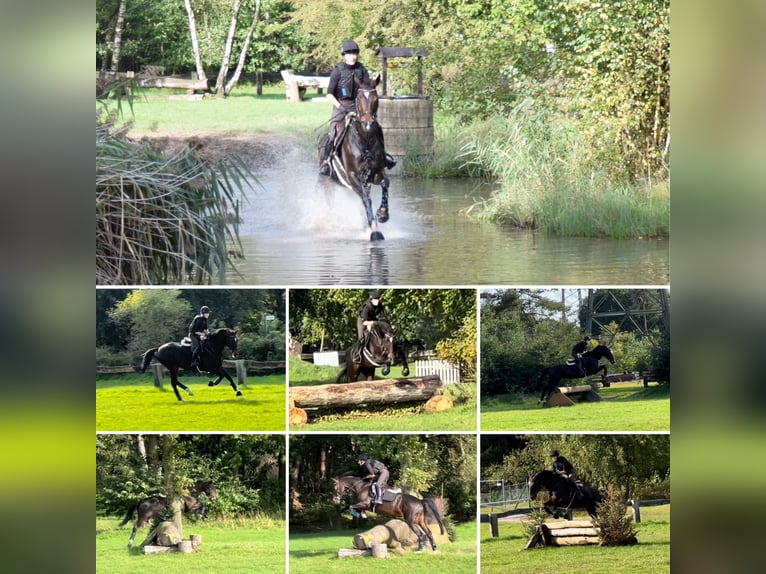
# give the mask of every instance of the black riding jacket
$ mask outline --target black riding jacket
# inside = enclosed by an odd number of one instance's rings
[[[588,342],[586,341],[581,341],[576,344],[572,349],[572,356],[575,357],[579,354],[583,353],[587,350],[588,346]]]
[[[368,473],[368,474],[372,474],[376,475],[383,471],[388,471],[387,467],[381,462],[377,460],[373,459],[368,459],[365,463],[365,467]]]
[[[382,302],[380,300],[378,305],[375,307],[369,299],[363,306],[359,314],[359,318],[364,321],[373,321],[384,320],[388,321],[388,318]]]
[[[204,332],[208,329],[207,319],[202,315],[196,315],[193,319],[189,326],[189,334],[190,338],[197,338],[196,332]]]
[[[559,473],[563,473],[568,476],[572,475],[574,472],[574,468],[572,464],[563,456],[559,455],[552,465],[552,471]]]
[[[354,101],[356,97],[357,87],[354,81],[355,76],[361,83],[370,83],[369,73],[365,67],[358,62],[353,66],[348,66],[345,62],[341,62],[336,65],[331,74],[328,86],[328,93],[333,95],[341,102]]]

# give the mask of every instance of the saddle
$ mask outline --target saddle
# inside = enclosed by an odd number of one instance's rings
[[[385,502],[390,502],[394,500],[397,495],[401,494],[401,488],[389,488],[391,487],[385,489],[382,495],[381,499]],[[370,496],[374,498],[374,490],[371,485],[370,492]]]

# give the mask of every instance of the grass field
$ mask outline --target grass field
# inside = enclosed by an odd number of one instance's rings
[[[202,543],[193,554],[160,554],[144,555],[136,548],[128,550],[126,545],[132,528],[131,524],[118,528],[119,518],[96,518],[96,572],[106,574],[134,574],[138,572],[161,572],[165,574],[208,574],[214,572],[261,574],[273,574],[285,571],[285,522],[275,520],[244,520],[222,522],[210,521],[184,524],[184,538],[188,538],[190,534],[201,534]],[[137,533],[135,546],[139,545],[151,531],[148,526]]]
[[[290,574],[345,573],[354,574],[367,571],[384,572],[388,574],[433,574],[437,572],[452,574],[477,574],[476,523],[464,523],[456,526],[456,538],[454,542],[440,545],[437,554],[433,554],[429,546],[421,555],[411,552],[401,555],[390,553],[388,558],[383,562],[364,557],[353,557],[338,559],[337,554],[339,548],[352,548],[352,542],[357,530],[344,530],[326,531],[315,534],[291,534],[289,545]]]
[[[227,99],[205,98],[200,101],[186,101],[170,100],[168,96],[172,90],[140,89],[133,105],[133,117],[126,106],[126,118],[134,121],[133,135],[171,133],[176,136],[202,133],[239,134],[272,133],[298,136],[303,138],[314,131],[328,130],[332,106],[328,101],[320,100],[299,104],[286,101],[283,83],[264,86],[264,95],[258,96],[253,85],[241,85]]]
[[[216,387],[208,387],[209,376],[182,376],[181,380],[194,391],[193,397],[181,391],[184,403],[177,400],[167,379],[162,390],[155,388],[151,375],[130,374],[117,377],[101,377],[96,379],[96,431],[284,431],[286,415],[285,378],[282,374],[262,377],[248,377],[246,384],[240,387],[244,396],[237,397],[227,381],[222,382]]]
[[[328,409],[309,411],[309,424],[298,427],[291,427],[292,430],[311,431],[328,431],[359,430],[361,425],[367,431],[454,431],[458,430],[471,431],[477,430],[476,411],[475,384],[453,384],[446,388],[445,395],[451,397],[455,405],[452,409],[435,413],[424,412],[423,403],[393,406],[367,406],[357,409]],[[336,367],[319,367],[309,363],[291,358],[289,365],[289,374],[290,386],[306,386],[335,383],[340,369]],[[403,378],[400,366],[393,366],[388,376],[384,377],[377,370],[375,379],[394,378]]]
[[[603,388],[598,391],[605,401],[596,403],[581,403],[567,407],[540,407],[538,401],[539,395],[508,395],[483,398],[481,402],[481,430],[526,431],[670,431],[670,389],[667,385],[643,388],[641,382],[613,384],[610,388]]]
[[[481,574],[505,574],[509,572],[516,574],[551,572],[558,574],[595,574],[636,573],[659,574],[670,571],[670,505],[655,507],[641,508],[642,522],[636,525],[638,544],[633,546],[613,547],[601,547],[594,545],[563,547],[549,547],[522,551],[528,540],[524,533],[522,524],[518,522],[499,522],[499,538],[491,538],[488,523],[482,524],[481,541]],[[588,516],[577,516],[578,520]]]

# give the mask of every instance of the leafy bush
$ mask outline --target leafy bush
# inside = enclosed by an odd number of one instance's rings
[[[96,346],[96,366],[121,366],[130,365],[132,356],[128,351],[117,351],[105,346]]]
[[[599,536],[601,545],[610,546],[637,544],[636,535],[637,531],[634,526],[632,516],[626,514],[624,493],[623,489],[617,490],[609,484],[603,501],[597,507],[598,517],[592,521],[600,530]]]

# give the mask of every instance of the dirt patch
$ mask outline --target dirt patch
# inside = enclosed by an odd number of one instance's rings
[[[260,133],[252,136],[242,135],[225,135],[217,134],[163,135],[144,134],[131,138],[135,142],[148,144],[155,150],[165,155],[170,155],[179,153],[188,146],[196,150],[200,157],[206,161],[214,164],[231,157],[238,156],[256,173],[279,164],[284,156],[285,150],[295,146],[302,145],[302,141],[294,136],[278,134],[266,134]]]

